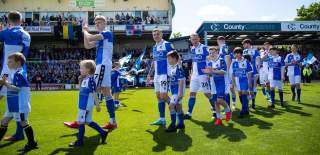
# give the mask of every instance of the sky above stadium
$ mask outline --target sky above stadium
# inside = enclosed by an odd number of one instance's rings
[[[183,36],[185,36],[196,31],[203,21],[288,21],[293,20],[296,16],[296,9],[303,5],[307,6],[314,2],[316,2],[320,0],[174,0],[176,11],[175,15],[173,19],[173,32],[181,32]]]

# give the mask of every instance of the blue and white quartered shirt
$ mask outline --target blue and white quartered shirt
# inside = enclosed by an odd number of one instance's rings
[[[237,59],[233,60],[232,64],[231,65],[231,70],[232,74],[237,82],[240,84],[240,88],[242,84],[243,85],[248,85],[248,74],[253,72],[252,66],[251,66],[250,62],[243,58],[239,62]]]
[[[285,65],[283,59],[282,60],[281,56],[272,56],[269,60],[268,67],[269,65],[269,73],[268,71],[269,80],[281,80],[282,74],[282,69],[284,69]]]
[[[93,76],[89,75],[91,76],[88,76],[82,80],[80,87],[79,95],[78,108],[82,110],[91,110],[93,108],[94,102],[94,98],[93,94],[96,90],[96,84]]]
[[[13,112],[26,113],[30,112],[31,108],[30,103],[30,90],[29,85],[27,79],[26,71],[22,68],[18,68],[12,75],[9,75],[9,78],[13,78],[11,79],[12,83],[11,84],[19,88],[18,92],[10,89],[7,89],[7,107],[9,112]]]
[[[167,53],[168,53],[173,50],[174,50],[173,46],[170,42],[163,40],[155,45],[154,44],[153,51],[153,57],[154,61],[155,75],[167,75],[168,71]]]
[[[100,33],[103,36],[103,40],[97,41],[96,44],[96,64],[99,65],[103,65],[112,66],[112,62],[113,48],[113,35],[111,31],[104,31]]]
[[[121,87],[120,78],[121,75],[119,71],[117,70],[112,70],[111,73],[111,87],[114,88],[120,88]]]
[[[207,46],[203,45],[204,44],[199,44],[196,48],[194,45],[191,49],[192,63],[193,67],[192,70],[192,74],[193,76],[204,75],[203,71],[201,70],[206,68],[206,60],[208,55],[208,51]]]
[[[219,57],[214,60],[212,60],[208,61],[208,67],[217,70],[223,70],[225,73],[221,75],[222,74],[212,74],[212,76],[210,78],[211,85],[211,89],[214,94],[222,94],[226,93],[228,81],[227,66],[226,62],[223,58],[223,55],[220,55]]]
[[[7,73],[8,75],[7,71],[9,70],[7,64],[9,54],[10,55],[16,52],[21,52],[26,57],[28,56],[30,44],[31,42],[31,38],[28,32],[27,32],[20,26],[13,26],[15,27],[8,28],[0,32],[0,42],[4,42],[2,62],[2,71],[4,71],[6,75]],[[26,67],[23,68],[26,69]]]
[[[178,95],[179,91],[179,81],[182,80],[184,81],[184,85],[185,85],[185,77],[184,72],[181,66],[177,64],[175,65],[169,65],[168,75],[170,90],[173,95]],[[186,89],[185,88],[183,85],[183,89]],[[183,90],[182,94],[184,91],[186,90]]]
[[[286,57],[284,61],[286,62],[284,63],[292,63],[294,61],[298,61],[298,64],[293,64],[288,66],[288,70],[287,75],[290,76],[300,76],[301,74],[301,69],[299,64],[302,62],[302,56],[301,58],[300,54],[289,53]]]
[[[253,48],[248,48],[247,50],[246,48],[243,52],[243,55],[249,55],[251,59],[251,62],[250,62],[252,66],[253,70],[253,74],[252,72],[253,75],[258,74],[257,68],[256,65],[256,60],[259,56],[260,58],[260,54],[258,50]]]

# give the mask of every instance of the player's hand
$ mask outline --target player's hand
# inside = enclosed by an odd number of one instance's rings
[[[86,24],[85,22],[82,26],[82,30],[83,32],[86,31],[88,32],[89,30],[87,22]]]
[[[4,24],[0,23],[0,31],[4,30],[3,29],[3,25]]]
[[[7,85],[9,83],[6,76],[3,76],[1,82],[0,83],[2,83],[2,85]]]
[[[285,81],[285,77],[283,75],[281,79],[282,81],[283,83]]]
[[[99,104],[97,104],[96,109],[97,112],[100,112],[101,110],[101,108]]]
[[[179,101],[182,100],[183,96],[184,95],[180,94],[179,93],[178,98]]]

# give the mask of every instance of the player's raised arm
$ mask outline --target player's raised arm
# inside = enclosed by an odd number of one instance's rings
[[[93,35],[88,32],[88,27],[85,23],[85,25],[83,25],[84,42],[84,46],[86,49],[90,49],[95,47],[96,43],[96,41],[91,41],[89,40],[90,36],[91,36]]]

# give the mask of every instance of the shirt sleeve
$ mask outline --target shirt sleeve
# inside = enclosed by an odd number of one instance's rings
[[[285,63],[289,63],[288,60],[289,54],[287,55],[286,56],[284,60]]]
[[[167,52],[169,52],[173,50],[174,50],[174,48],[173,44],[168,42],[169,43],[165,43],[165,45]]]
[[[29,52],[30,42],[31,44],[31,38],[29,34],[24,34],[22,37],[23,47],[22,52],[25,57],[27,57]]]
[[[104,40],[107,39],[112,42],[113,41],[113,37],[112,32],[108,31],[104,31],[106,32],[102,32],[101,35],[102,35]]]
[[[178,79],[179,80],[184,80],[185,78],[184,72],[182,68],[180,66],[177,71]]]
[[[4,42],[7,30],[2,30],[4,31],[0,31],[0,42]]]

